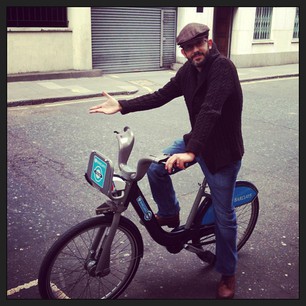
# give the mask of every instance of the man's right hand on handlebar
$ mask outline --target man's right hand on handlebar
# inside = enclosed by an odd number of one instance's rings
[[[99,113],[110,114],[114,114],[120,111],[121,111],[122,108],[118,101],[107,93],[108,92],[103,91],[102,94],[104,96],[108,99],[107,100],[101,104],[94,106],[89,109],[89,113]]]
[[[193,162],[195,158],[195,154],[191,152],[187,152],[183,153],[179,153],[171,155],[168,159],[165,164],[165,169],[169,172],[167,173],[172,173],[174,168],[185,169],[187,164]]]

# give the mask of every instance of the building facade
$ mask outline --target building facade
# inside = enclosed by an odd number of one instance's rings
[[[91,7],[7,7],[7,74],[72,70],[82,70],[101,69],[103,73],[114,73],[168,69],[175,63],[183,63],[185,60],[175,42],[175,38],[184,25],[190,22],[198,22],[207,24],[211,29],[210,36],[216,43],[221,53],[230,58],[239,67],[250,67],[299,63],[299,7]]]

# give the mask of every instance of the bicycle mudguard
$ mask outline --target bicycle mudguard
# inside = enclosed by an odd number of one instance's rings
[[[247,204],[251,202],[257,197],[258,193],[258,191],[256,187],[251,182],[245,181],[237,181],[236,184],[233,197],[233,205],[236,207]]]
[[[237,181],[236,184],[233,196],[233,204],[236,208],[237,207],[250,203],[257,197],[258,193],[258,191],[256,187],[251,182],[245,181]],[[205,225],[212,224],[214,223],[215,219],[215,217],[212,204],[207,206],[203,203],[201,207],[205,207],[205,211],[202,221],[201,219],[201,224]],[[212,200],[210,199],[205,199],[203,202],[207,202]]]
[[[202,221],[201,219],[201,223],[202,225],[206,225],[213,224],[215,221],[215,215],[213,210],[213,206],[211,204],[211,198],[206,198],[201,205],[202,206],[203,206],[206,211],[205,211]],[[210,203],[208,207],[205,207],[208,203],[209,201]]]
[[[114,168],[111,160],[96,151],[92,151],[89,159],[87,171],[85,175],[86,180],[94,187],[96,188],[104,194],[110,197],[112,189],[112,180],[114,172]]]

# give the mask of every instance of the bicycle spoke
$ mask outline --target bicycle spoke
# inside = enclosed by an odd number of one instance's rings
[[[59,247],[55,246],[56,252],[56,256],[53,260],[54,255],[50,255],[52,259],[47,260],[47,268],[42,267],[40,272],[47,280],[40,280],[40,291],[47,289],[46,294],[52,298],[93,299],[103,299],[118,295],[127,285],[131,280],[136,271],[142,254],[138,253],[143,247],[140,233],[134,224],[133,227],[131,221],[124,221],[124,227],[119,226],[111,245],[109,267],[110,271],[106,274],[102,276],[95,276],[95,269],[101,255],[104,238],[111,223],[100,223],[100,220],[110,220],[103,217],[89,219],[79,225],[75,229],[71,230],[71,236],[63,236],[58,244],[63,246]],[[137,246],[136,242],[141,241],[141,248]],[[137,239],[133,236],[137,234]],[[93,244],[96,246],[92,249]],[[42,284],[46,284],[44,288]]]

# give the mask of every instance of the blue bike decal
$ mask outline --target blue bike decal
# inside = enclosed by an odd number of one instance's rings
[[[259,192],[250,186],[243,185],[237,186],[237,184],[234,191],[233,200],[233,204],[236,208],[237,207],[247,204],[253,201]],[[204,225],[213,224],[215,221],[215,217],[212,205],[207,209],[207,210],[202,220],[202,224]]]
[[[137,202],[141,209],[144,214],[144,218],[147,222],[148,221],[152,219],[152,213],[147,207],[142,197],[140,196],[136,198]]]
[[[252,188],[248,186],[236,186],[235,189],[233,199],[233,205],[236,207],[252,202],[257,195],[258,192]]]

